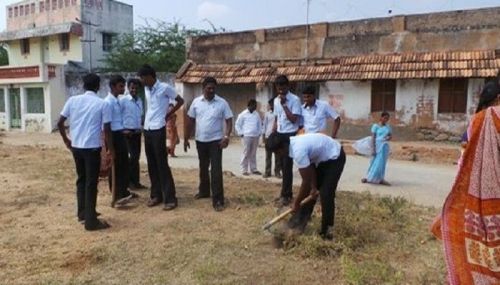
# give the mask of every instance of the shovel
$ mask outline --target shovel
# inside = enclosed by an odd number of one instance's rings
[[[292,209],[290,208],[287,210],[275,217],[267,223],[262,227],[262,230],[268,230],[275,224],[283,219],[292,212]],[[306,198],[301,201],[300,206],[302,206],[315,199],[311,196],[307,196]]]

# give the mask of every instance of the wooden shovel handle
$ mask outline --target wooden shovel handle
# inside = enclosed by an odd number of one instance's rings
[[[291,208],[287,209],[287,210],[275,217],[263,226],[262,230],[267,230],[273,225],[280,221],[293,211],[292,210]],[[313,200],[313,197],[311,196],[307,196],[306,198],[301,201],[300,205],[302,206]]]

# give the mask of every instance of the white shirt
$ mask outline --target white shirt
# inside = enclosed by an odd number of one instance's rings
[[[265,115],[263,125],[263,133],[265,136],[265,138],[268,138],[271,134],[273,131],[274,122],[276,117],[273,113],[273,112],[269,110]]]
[[[288,92],[286,96],[286,104],[291,113],[300,116],[296,123],[292,123],[287,117],[285,112],[281,104],[280,96],[277,96],[274,100],[274,113],[277,117],[277,129],[278,133],[290,133],[297,132],[299,125],[301,113],[301,105],[300,100],[297,96],[290,92]]]
[[[67,118],[70,126],[70,134],[72,143],[72,147],[77,148],[86,149],[97,148],[101,147],[101,133],[103,124],[111,122],[111,111],[109,110],[109,106],[103,99],[99,98],[95,92],[87,91],[84,94],[70,97],[64,106],[61,112],[61,116]]]
[[[337,159],[340,153],[341,148],[341,144],[337,141],[326,135],[319,133],[312,133],[289,137],[290,138],[289,157],[292,158],[299,169],[306,168],[312,164],[318,165],[319,163]]]
[[[306,104],[302,104],[302,112],[304,127],[306,133],[312,133],[321,132],[327,129],[327,118],[338,119],[339,115],[327,102],[319,100],[315,100],[315,104],[312,106],[306,106]]]
[[[123,125],[125,129],[134,130],[140,130],[141,126],[143,111],[143,104],[141,98],[137,95],[135,99],[132,95],[128,94],[119,98],[120,105],[122,113],[123,121]]]
[[[262,133],[262,121],[258,112],[255,110],[251,113],[247,108],[239,114],[235,124],[235,128],[238,135],[248,137],[259,137]]]
[[[227,102],[216,94],[210,102],[202,95],[194,99],[187,114],[191,118],[196,119],[196,128],[195,137],[196,141],[205,142],[209,142],[223,139],[224,133],[225,120],[234,117]]]
[[[150,88],[145,86],[145,95],[147,107],[144,124],[144,130],[157,130],[163,128],[166,124],[166,119],[165,119],[168,109],[170,101],[175,99],[177,96],[174,88],[168,84],[157,80],[155,84]]]
[[[104,99],[104,101],[108,104],[111,111],[111,130],[114,131],[119,131],[124,129],[121,109],[118,98],[115,97],[115,96],[110,93],[108,93],[108,94]]]

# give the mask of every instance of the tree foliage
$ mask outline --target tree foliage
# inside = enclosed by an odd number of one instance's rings
[[[2,46],[0,44],[0,66],[7,65],[9,64],[8,58],[8,54],[6,49]]]
[[[103,71],[112,72],[135,72],[145,63],[152,65],[157,71],[168,72],[177,72],[185,60],[186,37],[208,34],[210,32],[203,30],[189,29],[178,23],[168,23],[161,21],[153,21],[153,25],[147,21],[145,25],[140,26],[135,29],[133,34],[123,34],[114,39],[112,50],[106,56],[104,60],[105,66]]]

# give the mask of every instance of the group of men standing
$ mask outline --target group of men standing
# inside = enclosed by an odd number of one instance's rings
[[[155,69],[145,64],[138,72],[139,79],[132,79],[127,82],[119,75],[111,76],[109,84],[110,91],[104,100],[98,97],[97,92],[100,87],[100,78],[93,73],[83,77],[85,94],[71,97],[65,104],[58,125],[63,141],[73,154],[77,175],[77,219],[84,223],[87,230],[100,230],[110,226],[104,221],[96,218],[99,214],[95,211],[101,148],[101,133],[104,132],[105,141],[104,148],[114,161],[109,181],[116,191],[113,203],[122,205],[139,196],[130,190],[145,188],[139,181],[139,160],[141,144],[141,134],[143,134],[148,171],[151,185],[148,207],[152,207],[163,203],[163,209],[168,211],[177,208],[175,183],[168,162],[165,127],[169,118],[185,103],[173,87],[157,79]],[[275,153],[275,175],[282,178],[282,186],[277,202],[281,206],[287,206],[292,202],[293,166],[294,160],[304,181],[301,190],[293,205],[296,214],[291,220],[298,220],[303,227],[308,220],[315,204],[309,205],[304,213],[299,213],[300,203],[308,194],[322,197],[324,224],[321,233],[326,234],[326,228],[333,225],[334,192],[345,162],[345,154],[335,139],[340,123],[339,115],[325,102],[316,99],[315,87],[308,87],[303,92],[304,104],[300,102],[299,97],[290,92],[288,78],[282,74],[275,79],[277,96],[269,101],[269,109],[262,124],[255,100],[249,100],[247,109],[240,114],[236,123],[236,131],[242,138],[244,152],[241,163],[241,170],[244,175],[254,174],[262,175],[257,169],[255,155],[261,135],[266,145],[266,169],[263,177],[271,176],[271,155]],[[216,94],[217,80],[208,76],[202,83],[203,94],[194,99],[188,110],[184,135],[184,151],[190,148],[189,139],[195,127],[195,138],[199,161],[199,187],[195,199],[212,198],[213,209],[220,212],[225,208],[222,166],[222,152],[228,145],[232,130],[233,114],[227,102]],[[143,104],[136,92],[144,85],[146,104],[146,112],[143,120]],[[331,137],[324,134],[329,117],[335,121]],[[66,136],[65,121],[69,120],[71,140]],[[128,95],[124,95],[126,83],[128,88]],[[302,130],[306,135],[296,136]]]

